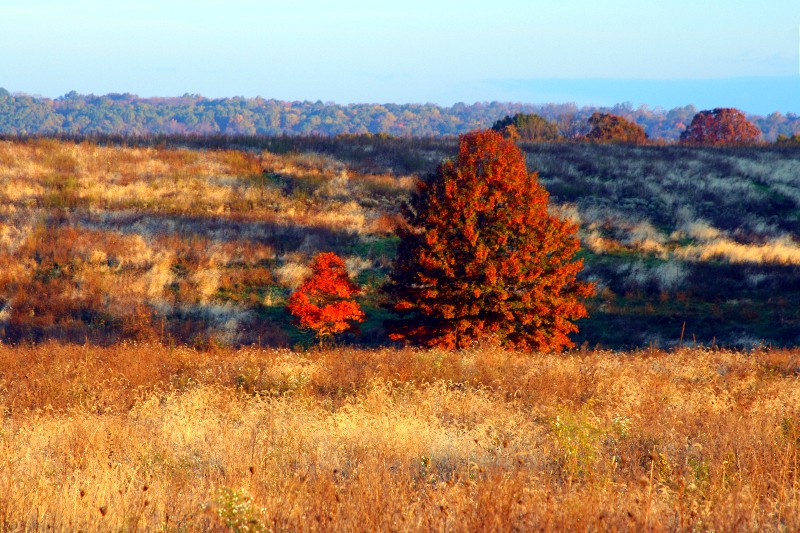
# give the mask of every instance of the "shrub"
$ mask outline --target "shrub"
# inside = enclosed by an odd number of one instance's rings
[[[387,322],[391,337],[449,349],[462,348],[483,337],[493,336],[502,344],[524,350],[558,350],[572,344],[567,334],[578,330],[572,321],[587,316],[580,299],[593,293],[593,286],[575,280],[583,261],[571,261],[580,246],[575,235],[578,226],[548,213],[548,194],[538,182],[537,174],[527,172],[523,155],[513,142],[493,130],[471,132],[460,138],[458,158],[442,163],[432,180],[422,182],[405,210],[406,224],[398,230],[400,241],[397,259],[385,289],[391,298],[389,307],[401,315],[400,319]]]
[[[791,136],[783,135],[785,134],[779,134],[776,140],[776,144],[780,146],[800,146],[800,134],[796,134]]]

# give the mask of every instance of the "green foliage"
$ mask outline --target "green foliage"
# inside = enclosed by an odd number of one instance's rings
[[[697,111],[693,106],[675,108],[668,111],[621,104],[608,108],[578,108],[573,104],[555,104],[535,105],[497,102],[441,107],[430,104],[360,104],[340,105],[317,102],[289,102],[259,98],[233,98],[211,99],[189,94],[175,98],[141,98],[130,94],[82,95],[73,91],[55,100],[0,91],[0,135],[120,135],[133,136],[167,135],[240,136],[265,135],[349,135],[382,134],[386,136],[431,136],[456,135],[493,124],[500,116],[537,115],[551,122],[567,117],[583,123],[595,112],[614,114],[642,125],[650,138],[678,139]],[[800,130],[800,115],[774,113],[766,117],[749,116],[764,133],[766,139],[773,140],[780,134],[792,136]],[[404,152],[397,155],[409,167],[419,166],[424,160],[418,153]]]
[[[558,140],[560,137],[557,126],[540,115],[534,114],[519,113],[513,116],[508,116],[494,123],[491,129],[512,138],[518,137],[520,141],[531,142],[548,142]]]
[[[780,146],[800,146],[800,134],[797,134],[790,136],[783,134],[779,134],[776,140],[776,144]]]
[[[261,516],[263,511],[255,506],[253,498],[243,489],[237,490],[224,487],[219,490],[216,500],[217,510],[217,515],[227,529],[233,532],[264,532],[269,530],[261,522]]]
[[[602,450],[603,441],[606,435],[593,418],[587,409],[575,412],[565,410],[554,418],[550,425],[550,434],[558,446],[562,471],[564,472],[570,481],[576,478],[583,478],[590,477]]]

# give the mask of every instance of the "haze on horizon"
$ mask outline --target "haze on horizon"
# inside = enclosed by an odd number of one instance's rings
[[[78,0],[68,3],[57,0],[5,0],[0,17],[0,88],[57,98],[73,89],[81,93],[131,92],[142,96],[175,96],[190,92],[210,97],[241,96],[314,101],[395,103],[428,102],[446,105],[462,101],[576,102],[580,104],[609,105],[621,102],[667,107],[691,104],[701,107],[732,106],[753,113],[800,112],[800,81],[798,47],[800,4],[793,0],[742,0],[738,2],[678,0],[658,5],[630,0],[545,2],[517,0],[496,0],[490,9],[479,0],[441,1],[407,0],[403,2],[296,0],[289,2],[249,0]]]

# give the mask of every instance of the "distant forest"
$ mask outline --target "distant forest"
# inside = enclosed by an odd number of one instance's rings
[[[651,139],[676,140],[698,110],[692,105],[667,110],[642,106],[635,108],[628,102],[609,107],[579,107],[572,103],[562,104],[482,103],[468,104],[460,103],[447,107],[430,104],[355,104],[341,105],[317,101],[289,102],[270,99],[241,97],[214,99],[189,94],[172,98],[141,98],[133,94],[82,95],[73,91],[55,99],[12,93],[0,87],[0,135],[88,135],[97,134],[146,135],[152,134],[293,135],[383,134],[418,137],[457,135],[473,129],[490,127],[498,119],[518,113],[537,113],[548,119],[584,123],[596,111],[620,115],[641,125]],[[780,133],[789,136],[800,133],[800,115],[774,113],[767,116],[748,115],[763,133],[765,140],[774,141]]]

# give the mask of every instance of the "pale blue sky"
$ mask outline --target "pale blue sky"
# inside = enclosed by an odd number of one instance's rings
[[[653,2],[642,0],[531,1],[511,0],[405,1],[353,0],[1,0],[0,13],[0,88],[53,97],[74,90],[83,93],[131,92],[143,96],[171,96],[194,92],[211,97],[243,95],[288,100],[318,100],[338,102],[433,102],[443,104],[494,100],[538,103],[570,101],[604,104],[626,101],[671,106],[692,103],[692,80],[742,78],[746,80],[702,82],[696,99],[717,99],[720,105],[735,105],[744,98],[751,112],[800,111],[799,37],[800,3],[796,0],[673,0]],[[625,83],[602,80],[651,80]]]

